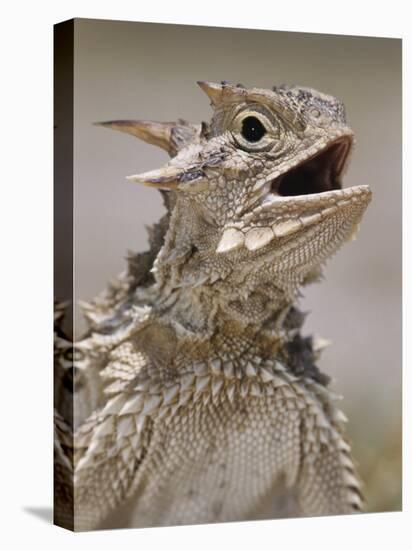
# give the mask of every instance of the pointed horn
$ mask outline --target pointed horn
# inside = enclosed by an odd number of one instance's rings
[[[217,106],[224,101],[229,101],[238,100],[247,96],[247,90],[243,87],[239,85],[234,86],[223,80],[220,84],[202,81],[198,81],[197,83],[210,99],[213,106]]]
[[[171,136],[172,128],[177,124],[170,122],[160,123],[160,122],[140,120],[114,120],[116,121],[96,122],[95,125],[96,125],[130,134],[148,143],[162,148],[171,154],[175,151],[175,147],[171,142]]]
[[[140,174],[128,176],[126,179],[148,186],[167,190],[176,189],[180,181],[182,175],[182,171],[183,170],[168,166]]]
[[[222,101],[223,93],[223,85],[204,81],[198,81],[197,83],[202,90],[204,91],[211,101],[212,105],[217,105]]]
[[[203,190],[208,187],[208,182],[204,175],[203,171],[195,166],[185,168],[167,165],[162,168],[141,174],[128,176],[128,180],[148,186],[166,190],[173,190],[177,189],[190,192]]]

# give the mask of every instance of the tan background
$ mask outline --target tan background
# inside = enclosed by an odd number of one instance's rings
[[[75,292],[77,299],[89,299],[105,287],[108,280],[124,269],[126,249],[143,250],[148,245],[144,225],[157,220],[163,211],[157,191],[126,182],[125,176],[161,166],[167,159],[166,153],[123,134],[92,126],[94,121],[124,118],[141,118],[168,121],[180,117],[193,121],[208,120],[211,113],[208,100],[196,85],[196,80],[226,80],[251,86],[267,87],[282,83],[310,86],[339,97],[345,102],[349,120],[357,136],[357,145],[344,185],[371,184],[374,196],[356,242],[346,245],[325,269],[326,281],[306,289],[300,307],[311,312],[306,321],[305,332],[321,334],[335,343],[324,354],[319,366],[335,378],[334,389],[346,396],[342,406],[350,418],[349,431],[364,480],[370,511],[396,510],[401,508],[401,40],[182,26],[86,20],[77,20],[75,26]],[[84,327],[78,314],[76,331],[79,335]]]

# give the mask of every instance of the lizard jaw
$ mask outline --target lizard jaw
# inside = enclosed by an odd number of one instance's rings
[[[331,206],[339,208],[349,200],[368,204],[371,194],[369,186],[365,185],[351,187],[342,189],[342,176],[345,171],[353,145],[353,135],[350,131],[338,132],[327,144],[316,144],[309,149],[306,155],[292,166],[288,165],[275,172],[266,182],[261,190],[260,199],[255,202],[255,206],[243,215],[241,225],[245,226],[252,225],[260,218],[273,216],[272,222],[281,220],[290,215],[298,214],[305,216],[313,214],[323,214],[324,210],[330,211]]]
[[[347,130],[338,132],[326,143],[315,143],[307,152],[305,156],[291,166],[289,164],[277,170],[266,182],[260,192],[260,197],[251,209],[242,216],[241,226],[245,227],[257,224],[265,218],[272,223],[296,215],[306,216],[316,214],[317,218],[332,206],[338,209],[348,201],[368,203],[371,195],[369,187],[365,185],[342,189],[342,176],[345,171],[353,145],[353,133]]]
[[[364,211],[371,199],[371,192],[369,186],[363,185],[342,189],[341,180],[353,143],[353,135],[346,132],[336,136],[325,145],[315,145],[304,158],[291,167],[286,167],[267,180],[263,192],[254,208],[243,214],[241,220],[225,227],[216,250],[217,253],[225,253],[244,246],[251,252],[257,251],[275,241],[282,247],[284,242],[306,233],[310,228],[333,219],[347,220],[353,229],[346,231],[348,239],[354,235]]]

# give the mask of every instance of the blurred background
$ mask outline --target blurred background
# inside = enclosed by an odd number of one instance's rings
[[[318,366],[334,378],[333,390],[344,395],[342,407],[349,418],[348,431],[364,483],[369,511],[392,511],[401,509],[401,206],[401,40],[325,35],[79,19],[75,24],[74,80],[75,298],[88,300],[104,289],[108,281],[124,269],[127,250],[139,251],[147,248],[146,225],[156,221],[164,212],[159,192],[126,181],[125,176],[159,167],[167,161],[166,153],[124,134],[93,126],[92,122],[116,119],[148,119],[167,121],[183,118],[195,122],[210,119],[209,101],[196,85],[197,80],[240,82],[247,86],[267,87],[282,83],[309,86],[344,100],[350,125],[355,132],[357,144],[344,182],[345,186],[368,183],[373,189],[373,200],[367,211],[356,242],[346,245],[327,265],[324,282],[307,288],[299,307],[309,312],[303,332],[332,340],[333,345],[325,351]],[[76,333],[80,337],[85,326],[77,310]]]

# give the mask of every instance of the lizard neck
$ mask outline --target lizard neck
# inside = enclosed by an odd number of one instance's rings
[[[169,226],[164,237],[164,243],[157,256],[152,269],[155,279],[152,304],[161,316],[166,316],[186,329],[197,334],[208,336],[220,331],[224,332],[228,322],[237,325],[240,333],[246,330],[258,332],[264,325],[274,332],[282,331],[282,320],[295,301],[297,286],[285,276],[284,280],[268,278],[263,280],[256,276],[254,264],[245,262],[238,266],[227,255],[215,253],[223,230],[208,217],[198,204],[185,197],[180,197],[176,202],[169,220]]]
[[[276,336],[284,335],[284,322],[293,307],[292,303],[286,300],[282,300],[280,296],[276,296],[274,291],[270,297],[267,293],[254,292],[247,296],[242,296],[226,293],[217,283],[211,288],[203,287],[195,288],[172,288],[161,286],[157,287],[156,298],[152,303],[153,310],[161,317],[200,338],[208,338],[219,333],[226,334],[229,324],[239,335],[245,333],[256,334],[263,330],[271,333]]]

